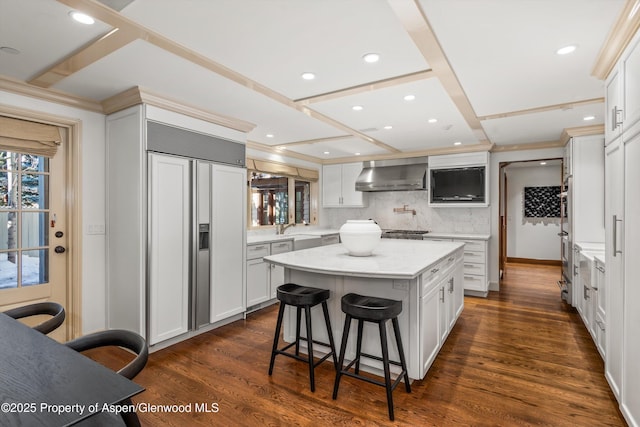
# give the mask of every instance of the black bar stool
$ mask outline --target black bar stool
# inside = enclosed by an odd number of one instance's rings
[[[309,366],[310,384],[311,391],[315,392],[314,368],[332,355],[336,371],[338,367],[335,348],[326,300],[330,297],[330,290],[301,286],[291,283],[286,283],[277,288],[277,299],[281,302],[278,315],[274,340],[271,355],[269,375],[272,375],[276,355],[280,354],[289,357],[302,361],[307,362]],[[295,342],[289,344],[281,349],[277,349],[284,312],[286,305],[295,306],[297,310],[296,327],[296,337]],[[324,317],[329,339],[329,344],[313,340],[311,324],[311,308],[319,304],[322,305]],[[329,346],[330,351],[315,364],[313,360],[313,343]],[[306,331],[307,337],[300,337],[301,309],[305,309]],[[300,340],[307,341],[308,353],[307,358],[300,356],[299,352]],[[295,345],[295,354],[285,351]]]
[[[342,311],[346,314],[340,352],[339,365],[336,376],[333,394],[333,400],[337,398],[339,384],[342,374],[366,381],[373,384],[385,387],[387,396],[389,419],[394,421],[394,414],[392,392],[404,377],[406,392],[411,393],[410,385],[397,317],[402,311],[402,301],[359,295],[351,293],[343,296],[341,302]],[[378,323],[382,350],[382,358],[361,352],[363,325],[364,321]],[[359,374],[361,356],[363,356],[383,362],[385,382],[377,381]],[[355,359],[343,368],[345,354],[350,326],[352,318],[358,320],[357,346]],[[400,362],[389,360],[386,327],[387,320],[392,321]],[[402,371],[392,384],[389,363],[401,367]],[[348,371],[355,364],[354,372]]]

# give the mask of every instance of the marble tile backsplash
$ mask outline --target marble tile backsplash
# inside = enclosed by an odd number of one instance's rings
[[[324,208],[321,222],[323,226],[331,228],[338,228],[348,220],[353,219],[374,219],[384,229],[404,229],[427,230],[433,232],[447,232],[481,234],[490,234],[491,230],[490,219],[491,207],[471,208],[432,208],[428,206],[428,193],[424,191],[395,191],[393,192],[372,192],[365,195],[368,200],[368,206],[364,208]],[[410,212],[394,212],[394,208],[403,209],[404,205],[408,211],[417,211],[415,216]]]

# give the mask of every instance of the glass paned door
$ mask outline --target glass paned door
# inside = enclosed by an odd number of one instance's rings
[[[0,290],[44,284],[49,283],[49,229],[51,218],[49,202],[49,159],[42,156],[6,151],[0,151]]]

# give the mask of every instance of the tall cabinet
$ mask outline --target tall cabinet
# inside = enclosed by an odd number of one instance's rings
[[[640,426],[640,371],[637,364],[640,359],[640,312],[636,304],[640,297],[640,225],[640,200],[637,187],[640,182],[640,86],[640,33],[637,33],[621,56],[619,62],[610,74],[606,83],[605,122],[606,134],[606,205],[605,216],[606,238],[606,264],[605,283],[607,295],[606,304],[607,319],[605,375],[620,405],[620,410],[630,426]]]
[[[107,138],[107,327],[131,330],[143,335],[151,345],[189,337],[199,329],[245,312],[246,171],[244,167],[245,133],[145,104],[140,104],[109,115],[106,122]]]

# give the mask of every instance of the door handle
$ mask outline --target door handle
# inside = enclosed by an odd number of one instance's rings
[[[562,237],[563,236],[568,236],[569,233],[566,231],[562,231],[558,233],[557,234],[557,235]]]
[[[56,253],[61,254],[65,252],[67,250],[62,246],[56,246],[54,250]]]
[[[613,254],[614,258],[617,254],[622,254],[622,251],[617,249],[617,226],[618,222],[622,222],[622,219],[617,218],[617,215],[613,215]]]

